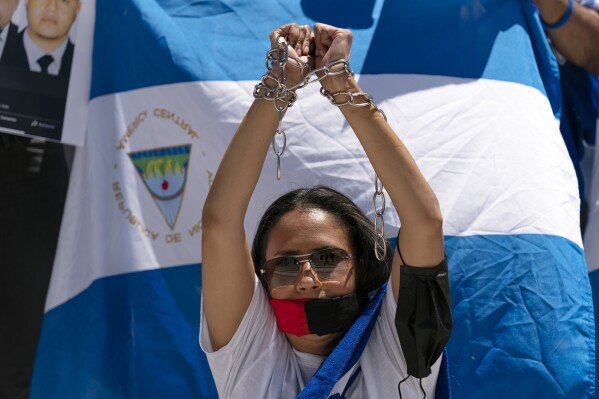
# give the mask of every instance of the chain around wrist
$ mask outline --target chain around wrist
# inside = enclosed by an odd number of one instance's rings
[[[287,89],[285,86],[280,87],[278,80],[267,73],[261,77],[260,81],[254,88],[253,95],[255,99],[261,99],[273,101],[277,100],[277,109],[283,107],[285,108],[293,106],[297,98],[295,91]],[[286,104],[278,104],[282,102]]]

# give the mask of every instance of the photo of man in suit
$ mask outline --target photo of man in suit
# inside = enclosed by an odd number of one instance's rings
[[[14,48],[17,42],[18,26],[11,22],[11,19],[19,3],[19,0],[0,0],[0,63],[2,63],[6,54],[11,54],[14,52]]]
[[[28,24],[27,28],[19,33],[13,56],[8,64],[20,68],[27,68],[32,71],[50,75],[58,76],[69,79],[74,49],[74,45],[69,38],[69,32],[81,8],[80,0],[25,0],[25,4]]]

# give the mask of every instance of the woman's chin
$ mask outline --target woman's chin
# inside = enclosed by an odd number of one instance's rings
[[[338,342],[341,336],[341,333],[335,333],[333,334],[321,335],[311,334],[300,336],[290,334],[286,334],[289,341],[294,348],[302,352],[310,353],[320,355],[328,355],[330,352]]]

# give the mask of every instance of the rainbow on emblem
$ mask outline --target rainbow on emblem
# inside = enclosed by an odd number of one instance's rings
[[[178,214],[181,206],[187,175],[191,148],[191,144],[177,146],[146,150],[134,152],[128,154],[138,173],[164,217],[167,224],[173,230],[175,226]]]

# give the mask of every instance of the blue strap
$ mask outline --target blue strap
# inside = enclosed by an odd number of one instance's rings
[[[340,378],[352,368],[360,357],[369,339],[379,314],[382,301],[387,289],[387,284],[384,284],[378,291],[375,296],[332,352],[325,360],[299,395],[297,399],[326,399]]]

